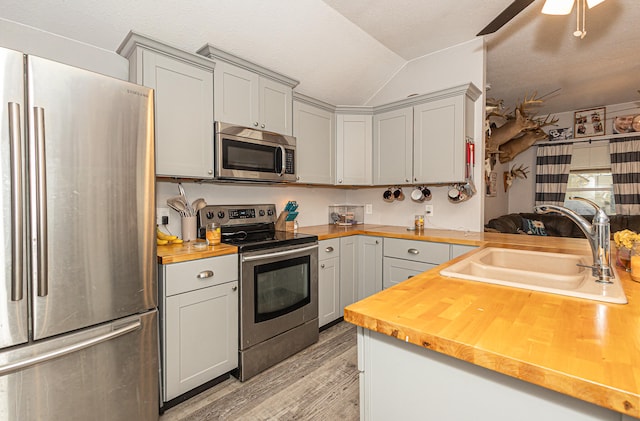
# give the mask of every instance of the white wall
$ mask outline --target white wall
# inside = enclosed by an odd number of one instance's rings
[[[114,52],[101,49],[87,44],[63,37],[28,26],[6,20],[0,18],[0,46],[45,58],[128,81],[128,61]]]
[[[447,186],[431,187],[432,199],[421,203],[416,203],[409,198],[412,188],[403,188],[405,200],[388,203],[381,198],[386,187],[347,189],[341,188],[259,184],[239,184],[197,183],[188,181],[182,183],[190,203],[199,198],[204,198],[209,205],[275,203],[278,214],[289,200],[296,200],[299,205],[298,223],[303,226],[328,224],[328,206],[335,204],[372,204],[373,214],[364,214],[364,223],[371,224],[413,226],[415,213],[425,213],[425,204],[434,205],[434,216],[426,219],[425,228],[464,230],[471,231],[468,214],[465,204],[452,204],[447,199]],[[179,194],[177,183],[168,181],[157,182],[156,201],[157,207],[169,212],[169,230],[173,233],[180,235],[180,219],[178,213],[169,208],[165,203],[168,198]]]

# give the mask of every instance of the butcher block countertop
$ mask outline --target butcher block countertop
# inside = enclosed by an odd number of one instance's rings
[[[640,417],[640,283],[633,282],[625,271],[616,272],[628,299],[628,305],[611,304],[439,276],[440,270],[463,258],[462,256],[344,308],[344,319],[353,324],[426,348],[635,417]],[[448,233],[445,242],[571,253],[591,253],[586,239],[578,239],[485,233]],[[364,229],[366,234],[434,241],[429,230],[419,234],[395,227],[377,226]]]
[[[233,254],[237,254],[237,247],[224,244],[213,246],[207,246],[203,249],[197,249],[194,247],[194,243],[198,243],[203,244],[203,241],[197,241],[193,242],[186,242],[181,244],[157,246],[157,262],[161,264],[166,264],[182,262],[198,259]]]

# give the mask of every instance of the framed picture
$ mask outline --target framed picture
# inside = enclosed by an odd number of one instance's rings
[[[636,132],[640,132],[640,114],[636,115],[623,115],[614,117],[613,122],[613,133],[616,134]]]
[[[496,187],[497,183],[497,172],[493,171],[491,172],[490,172],[487,178],[486,189],[486,196],[491,197],[496,197],[497,195],[497,191]]]
[[[577,111],[574,114],[574,137],[576,138],[598,136],[605,134],[606,107],[597,108]]]

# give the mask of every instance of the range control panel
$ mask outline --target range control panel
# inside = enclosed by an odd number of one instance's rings
[[[241,225],[263,223],[271,223],[275,222],[277,218],[275,204],[263,204],[261,205],[216,205],[206,206],[200,210],[198,216],[199,226],[203,227],[210,223],[217,223],[223,226]]]

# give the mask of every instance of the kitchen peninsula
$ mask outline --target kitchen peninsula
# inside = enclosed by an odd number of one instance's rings
[[[359,326],[359,368],[361,372],[361,419],[415,419],[429,415],[435,419],[508,419],[617,420],[640,416],[640,330],[640,284],[631,281],[628,273],[617,271],[629,302],[625,305],[603,303],[443,277],[439,275],[442,265],[347,307],[344,314],[345,320]],[[589,252],[587,241],[575,239],[542,239],[533,236],[446,232],[451,233],[445,241],[480,245],[525,248],[543,251],[574,253]],[[380,227],[365,230],[366,234],[436,239],[428,229],[422,234],[402,232],[399,227]]]

